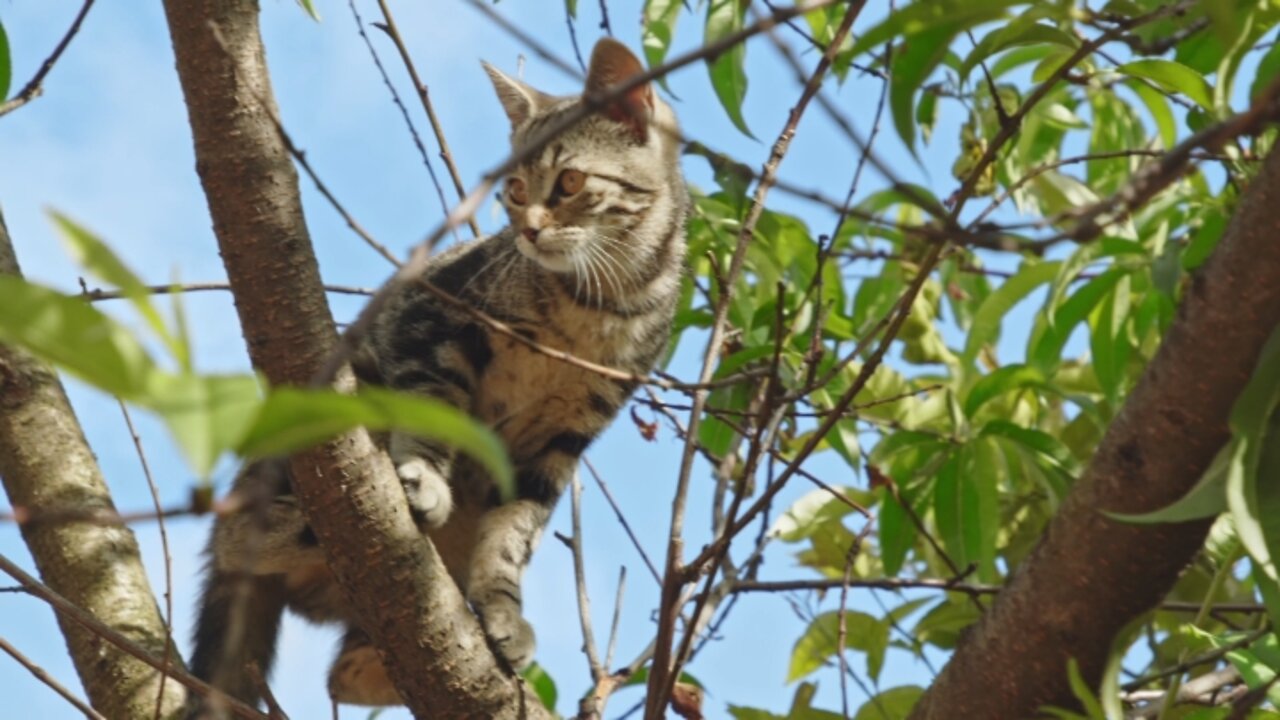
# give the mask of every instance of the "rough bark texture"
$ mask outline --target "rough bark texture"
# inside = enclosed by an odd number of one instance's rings
[[[103,477],[54,370],[24,352],[0,344],[0,477],[11,504],[38,512],[69,509],[115,511]],[[142,564],[135,536],[127,527],[80,522],[35,522],[22,526],[22,535],[46,584],[159,658],[164,655],[167,635]],[[94,708],[109,718],[153,717],[158,699],[162,704],[160,717],[179,717],[186,693],[177,681],[167,680],[163,697],[159,695],[160,675],[152,668],[112,647],[79,625],[58,617],[75,668]],[[0,216],[0,274],[21,275],[4,222]],[[169,648],[172,663],[182,666],[177,650]]]
[[[165,0],[165,7],[195,142],[197,163],[251,359],[273,384],[305,384],[321,365],[336,336],[300,205],[296,173],[268,112],[275,112],[258,26],[258,3],[253,0]],[[386,659],[390,675],[417,717],[543,717],[547,715],[529,692],[499,669],[476,620],[431,546],[415,528],[390,462],[360,430],[296,457],[291,464],[297,493],[335,573]]]
[[[1033,716],[1041,705],[1075,705],[1068,683],[1068,658],[1076,657],[1085,678],[1097,685],[1115,633],[1162,598],[1203,543],[1209,522],[1153,525],[1126,525],[1106,519],[1099,510],[1141,513],[1164,507],[1188,492],[1229,437],[1228,414],[1255,367],[1262,346],[1280,319],[1280,153],[1272,153],[1246,193],[1212,259],[1189,279],[1177,316],[1158,352],[1103,439],[1091,463],[1051,523],[1037,550],[1023,563],[978,625],[965,635],[951,661],[912,713],[912,719],[1019,718]]]

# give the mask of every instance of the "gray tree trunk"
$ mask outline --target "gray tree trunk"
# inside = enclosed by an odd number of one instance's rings
[[[26,353],[0,344],[0,478],[11,505],[39,513],[63,510],[115,512],[107,486],[55,372]],[[141,561],[136,537],[127,526],[56,520],[23,524],[21,532],[45,584],[159,658],[165,654],[168,637]],[[185,689],[174,680],[167,680],[161,697],[159,672],[118,650],[75,623],[57,617],[75,667],[92,706],[108,718],[155,718],[157,701],[161,704],[159,718],[179,717],[185,701]],[[0,274],[21,275],[9,236],[0,215]],[[183,666],[177,651],[170,643],[169,658],[176,667]]]

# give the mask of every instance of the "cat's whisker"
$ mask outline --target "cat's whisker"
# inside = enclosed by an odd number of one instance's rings
[[[619,267],[617,259],[611,256],[606,249],[597,245],[593,243],[588,245],[592,254],[600,261],[601,270],[608,275],[613,293],[615,296],[623,294],[626,289],[615,269]]]

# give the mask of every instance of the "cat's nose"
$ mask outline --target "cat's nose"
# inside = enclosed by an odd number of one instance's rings
[[[539,233],[539,228],[527,227],[522,230],[523,236],[531,243],[536,244]]]

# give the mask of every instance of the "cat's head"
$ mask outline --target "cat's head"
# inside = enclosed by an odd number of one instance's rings
[[[637,267],[656,253],[663,234],[682,214],[678,129],[672,112],[647,82],[621,95],[562,133],[508,175],[499,196],[510,217],[517,246],[524,255],[552,272],[595,276],[595,280],[612,286],[625,285]],[[560,122],[581,103],[583,97],[628,80],[645,69],[623,44],[607,38],[599,41],[592,54],[583,96],[556,97],[547,95],[485,64],[512,127],[511,144],[516,149]]]

